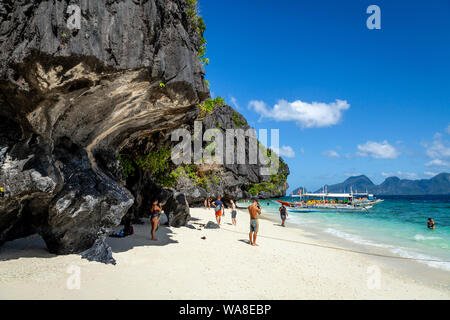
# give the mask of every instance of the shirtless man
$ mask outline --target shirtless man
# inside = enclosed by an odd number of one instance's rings
[[[253,200],[253,203],[248,208],[250,216],[250,230],[249,237],[250,245],[254,246],[258,246],[256,243],[256,239],[259,225],[258,222],[258,215],[261,215],[261,208],[257,200]]]
[[[231,211],[232,223],[235,227],[236,225],[236,214],[237,216],[236,206],[233,200],[230,200],[231,206]]]

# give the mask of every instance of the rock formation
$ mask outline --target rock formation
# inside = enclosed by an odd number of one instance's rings
[[[252,187],[253,194],[267,197],[283,193],[286,189],[287,166],[283,165],[281,179],[270,182],[271,177],[259,176],[256,167],[214,167],[209,172],[216,172],[220,182],[210,189],[182,183],[178,176],[175,184],[167,186],[160,182],[154,171],[133,166],[134,174],[127,175],[119,155],[141,155],[158,154],[170,145],[170,131],[181,126],[192,128],[193,121],[201,117],[198,105],[209,97],[204,69],[197,55],[202,42],[185,0],[103,1],[74,0],[46,1],[5,0],[0,3],[0,185],[5,188],[5,196],[0,199],[0,243],[36,233],[42,236],[51,252],[61,254],[84,252],[84,256],[92,260],[113,262],[105,237],[130,209],[137,218],[147,213],[149,200],[159,198],[172,226],[183,226],[189,218],[188,202],[200,202],[204,197],[222,194],[231,198],[247,198]],[[234,127],[231,119],[246,121],[229,107],[215,109],[202,120],[207,127],[221,123],[222,128]],[[81,20],[80,29],[68,29],[67,21],[72,13],[67,9],[74,4],[80,8]],[[166,175],[177,169],[172,164],[160,174]]]

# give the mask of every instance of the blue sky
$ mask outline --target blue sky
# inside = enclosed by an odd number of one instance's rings
[[[246,117],[254,128],[279,128],[282,153],[291,170],[288,181],[292,189],[301,185],[314,190],[325,184],[340,182],[353,174],[366,174],[376,183],[382,182],[387,176],[394,175],[404,178],[429,178],[435,173],[450,171],[450,21],[450,4],[447,0],[411,1],[339,1],[199,0],[200,12],[206,23],[207,55],[211,62],[206,68],[206,77],[210,81],[212,94],[221,96]],[[366,27],[367,7],[372,4],[379,5],[381,12],[381,30],[370,30]]]

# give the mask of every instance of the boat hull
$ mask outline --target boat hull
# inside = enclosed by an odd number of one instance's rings
[[[346,208],[340,207],[307,207],[287,208],[288,212],[298,212],[302,213],[321,212],[330,212],[336,213],[334,212],[345,213],[351,213],[360,212],[364,213],[368,212],[368,209],[372,208],[371,206],[367,206],[365,207],[350,207]]]

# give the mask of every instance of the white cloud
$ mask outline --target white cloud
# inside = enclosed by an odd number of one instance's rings
[[[340,157],[339,153],[333,150],[326,150],[322,153],[325,155],[331,158],[338,158]]]
[[[383,159],[394,159],[398,157],[399,153],[396,149],[385,140],[381,143],[369,141],[362,145],[357,146],[358,150],[357,155],[362,156],[370,156],[374,158]]]
[[[280,156],[282,156],[288,158],[293,158],[295,157],[295,153],[293,149],[289,146],[283,146],[279,149],[275,149],[275,152]]]
[[[418,179],[418,175],[415,173],[398,171],[397,172],[389,173],[382,172],[381,175],[384,177],[391,177],[396,176],[401,178],[412,179]]]
[[[432,167],[430,166],[439,167],[450,167],[450,163],[439,159],[434,159],[425,164],[426,167]]]
[[[432,177],[436,176],[438,173],[429,171],[425,171],[424,174],[424,175]]]
[[[441,139],[441,135],[435,135],[434,138],[433,142],[430,144],[426,144],[427,149],[426,152],[428,156],[434,159],[438,158],[450,158],[450,146],[448,146],[446,142],[445,142]]]
[[[240,107],[238,103],[236,98],[233,96],[231,96],[230,100],[232,104],[236,109],[240,109]]]
[[[450,145],[449,141],[443,140],[443,135],[440,133],[434,133],[433,139],[431,143],[425,142],[421,144],[426,148],[426,155],[432,159],[424,165],[427,167],[450,167]],[[446,129],[448,134],[450,131],[450,124]]]
[[[354,155],[350,153],[345,153],[344,156],[346,159],[350,159],[353,158]]]
[[[338,100],[337,98],[336,102],[328,103],[315,102],[309,103],[298,100],[291,102],[284,100],[279,100],[271,110],[263,101],[254,100],[249,102],[249,108],[260,114],[261,118],[266,118],[273,119],[277,121],[293,121],[300,125],[302,128],[326,127],[336,125],[341,120],[343,112],[351,106],[344,100]]]

